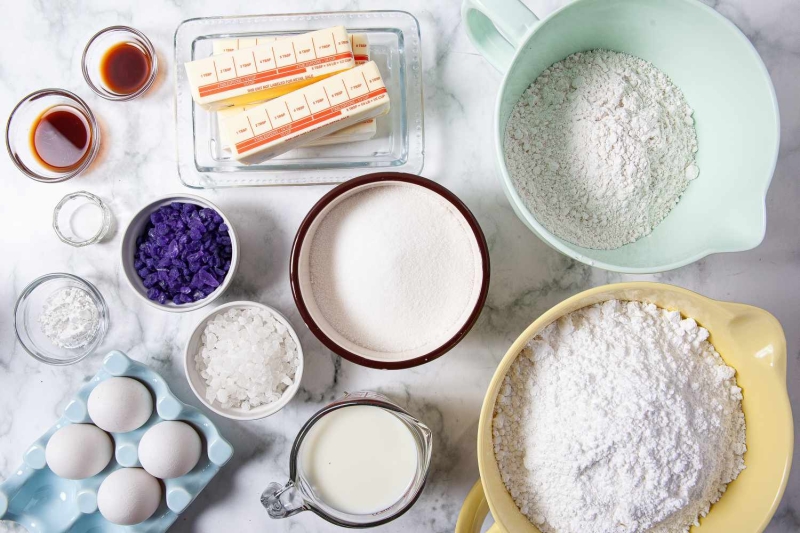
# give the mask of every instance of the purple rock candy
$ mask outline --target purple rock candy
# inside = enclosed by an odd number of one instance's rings
[[[217,287],[221,284],[219,282],[215,277],[215,276],[205,269],[201,269],[198,273],[200,280],[206,285],[213,287]]]
[[[168,245],[165,254],[166,258],[173,259],[179,255],[179,246],[177,241],[173,239]]]
[[[137,237],[134,258],[134,267],[147,290],[147,297],[162,304],[170,301],[178,305],[194,302],[206,297],[222,284],[230,269],[232,249],[229,227],[215,210],[187,203],[175,202],[154,211],[149,218],[149,223],[141,235]]]

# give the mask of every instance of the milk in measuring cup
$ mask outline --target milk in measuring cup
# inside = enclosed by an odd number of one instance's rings
[[[311,427],[299,450],[301,472],[319,499],[341,512],[357,515],[365,515],[382,511],[400,500],[411,485],[415,477],[418,461],[418,450],[414,437],[408,427],[398,418],[382,408],[368,405],[354,405],[335,410],[327,414]]]

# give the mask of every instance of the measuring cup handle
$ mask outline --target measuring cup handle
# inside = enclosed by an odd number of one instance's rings
[[[479,533],[486,517],[489,512],[488,502],[485,496],[480,479],[473,487],[468,494],[464,502],[460,511],[454,533]],[[495,522],[486,533],[501,533],[501,527]]]
[[[522,44],[527,34],[538,22],[538,18],[519,0],[464,0],[462,7],[462,18],[469,38],[481,54],[498,70],[503,73],[507,71],[516,52]]]
[[[274,519],[280,519],[289,517],[301,512],[307,510],[304,498],[292,479],[284,485],[276,482],[271,482],[263,492],[260,499],[263,507],[267,510],[270,517]]]

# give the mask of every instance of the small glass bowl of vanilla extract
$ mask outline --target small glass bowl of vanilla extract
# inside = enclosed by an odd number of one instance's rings
[[[158,72],[158,65],[156,52],[149,39],[142,33],[136,29],[124,26],[113,26],[101,30],[90,39],[84,50],[82,60],[82,71],[87,84],[96,94],[108,100],[117,101],[124,101],[136,98],[148,90],[155,80]]]
[[[100,132],[95,117],[87,105],[80,97],[66,90],[53,88],[36,91],[25,97],[13,110],[8,120],[6,131],[6,146],[11,159],[20,171],[34,180],[49,183],[65,181],[83,172],[94,160],[100,148]]]

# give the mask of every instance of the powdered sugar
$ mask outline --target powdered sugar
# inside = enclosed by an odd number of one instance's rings
[[[602,49],[572,55],[546,69],[525,92],[516,105],[508,122],[504,143],[507,166],[516,190],[534,217],[553,234],[574,244],[595,249],[613,249],[634,241],[650,233],[674,207],[691,180],[698,176],[699,170],[694,161],[697,143],[692,113],[681,92],[666,75],[646,61],[627,54]]]
[[[76,287],[66,287],[57,291],[48,297],[43,306],[39,319],[39,323],[43,333],[58,348],[75,349],[85,346],[93,340],[98,331],[100,323],[100,317],[98,308],[91,296],[83,289]]]
[[[674,533],[687,531],[720,495],[744,467],[745,431],[741,389],[736,385],[734,368],[727,367],[707,339],[709,333],[692,319],[639,302],[610,301],[575,311],[550,325],[532,340],[511,366],[497,399],[493,429],[494,448],[503,481],[522,512],[545,533]]]

